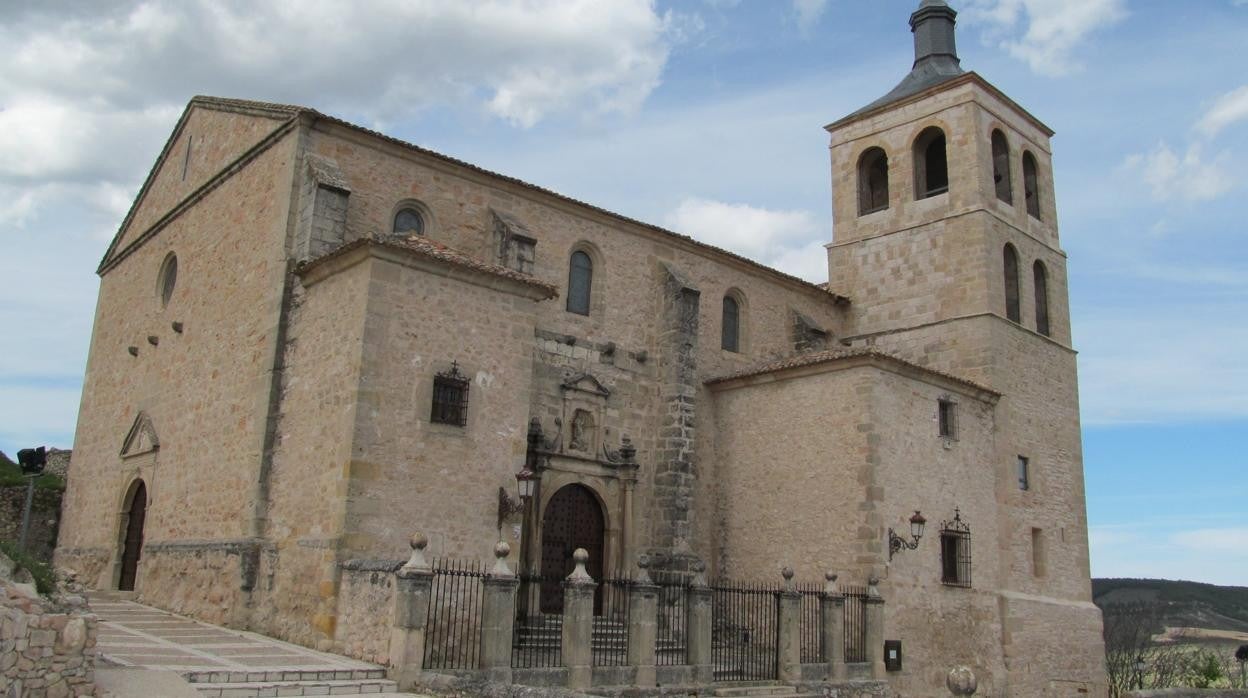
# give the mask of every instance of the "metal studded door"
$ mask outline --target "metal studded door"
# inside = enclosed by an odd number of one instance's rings
[[[541,609],[543,613],[561,613],[563,606],[563,592],[561,582],[573,569],[572,555],[576,548],[583,548],[589,553],[588,572],[595,580],[601,583],[603,576],[604,532],[604,517],[597,499],[589,489],[580,485],[568,485],[556,492],[547,505],[542,524],[541,595]],[[595,596],[595,612],[600,612],[600,595]]]

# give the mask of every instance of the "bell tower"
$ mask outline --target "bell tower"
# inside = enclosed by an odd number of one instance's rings
[[[977,522],[975,590],[995,597],[1004,675],[993,683],[1010,695],[1055,695],[1053,686],[1104,686],[1100,615],[1091,598],[1075,353],[1071,346],[1065,253],[1059,247],[1050,141],[1054,131],[978,74],[963,68],[956,51],[956,12],[942,0],[923,0],[909,18],[916,53],[910,72],[883,97],[827,126],[831,139],[833,241],[828,246],[830,288],[852,299],[844,339],[854,347],[873,347],[918,364],[975,381],[1002,394],[994,412],[993,453],[964,455],[994,484],[996,520]],[[972,603],[936,584],[943,603]],[[903,642],[909,620],[899,616],[888,621]],[[959,504],[955,491],[946,506],[951,513]]]

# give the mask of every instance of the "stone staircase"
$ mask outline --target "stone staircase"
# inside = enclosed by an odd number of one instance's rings
[[[721,685],[713,689],[711,695],[722,698],[743,698],[756,697],[779,698],[817,698],[818,694],[810,693],[800,693],[792,686],[771,682],[742,682],[729,685]]]
[[[514,648],[520,649],[556,651],[561,647],[562,635],[562,621],[561,616],[550,614],[517,620]],[[627,646],[627,624],[621,620],[603,617],[594,617],[593,622],[592,644],[595,652],[623,652]]]
[[[358,696],[367,695],[372,697],[410,695],[398,693],[396,684],[386,678],[383,669],[357,670],[326,671],[272,671],[226,672],[219,671],[183,672],[182,676],[204,697],[241,698],[277,696]]]

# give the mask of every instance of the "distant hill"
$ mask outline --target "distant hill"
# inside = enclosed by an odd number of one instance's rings
[[[1248,587],[1236,586],[1220,586],[1195,582],[1151,579],[1110,579],[1092,579],[1093,600],[1105,614],[1146,612],[1157,618],[1162,626],[1200,628],[1248,632]]]

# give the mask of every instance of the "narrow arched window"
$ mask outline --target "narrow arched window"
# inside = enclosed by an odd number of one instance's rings
[[[1023,152],[1023,172],[1026,206],[1028,214],[1037,219],[1041,218],[1040,198],[1037,163],[1033,155],[1029,152]]]
[[[1039,333],[1046,336],[1050,335],[1049,309],[1047,287],[1047,269],[1041,261],[1036,261],[1033,266],[1035,302],[1036,328]]]
[[[422,235],[424,232],[424,218],[418,209],[407,207],[400,210],[395,216],[393,230],[394,234],[413,235]]]
[[[158,295],[162,308],[168,305],[172,298],[177,283],[178,262],[175,254],[169,253],[163,262],[158,273]]]
[[[886,209],[889,205],[888,161],[886,153],[880,148],[872,147],[865,151],[860,158],[858,169],[859,203],[859,215],[864,215]]]
[[[723,300],[721,330],[721,348],[728,351],[740,352],[740,306],[737,300],[731,296],[725,296]]]
[[[1017,253],[1012,244],[1006,244],[1003,253],[1006,311],[1008,320],[1021,324],[1020,294],[1019,287],[1019,266]]]
[[[590,305],[592,284],[593,266],[592,261],[588,254],[582,251],[574,251],[570,257],[569,274],[566,309],[570,312],[585,315],[590,315]]]
[[[1002,201],[1012,204],[1012,189],[1010,165],[1009,145],[1003,132],[994,129],[991,136],[993,173],[996,195]]]
[[[945,134],[939,127],[929,127],[920,133],[914,144],[914,151],[916,199],[921,199],[947,192],[949,185]]]

